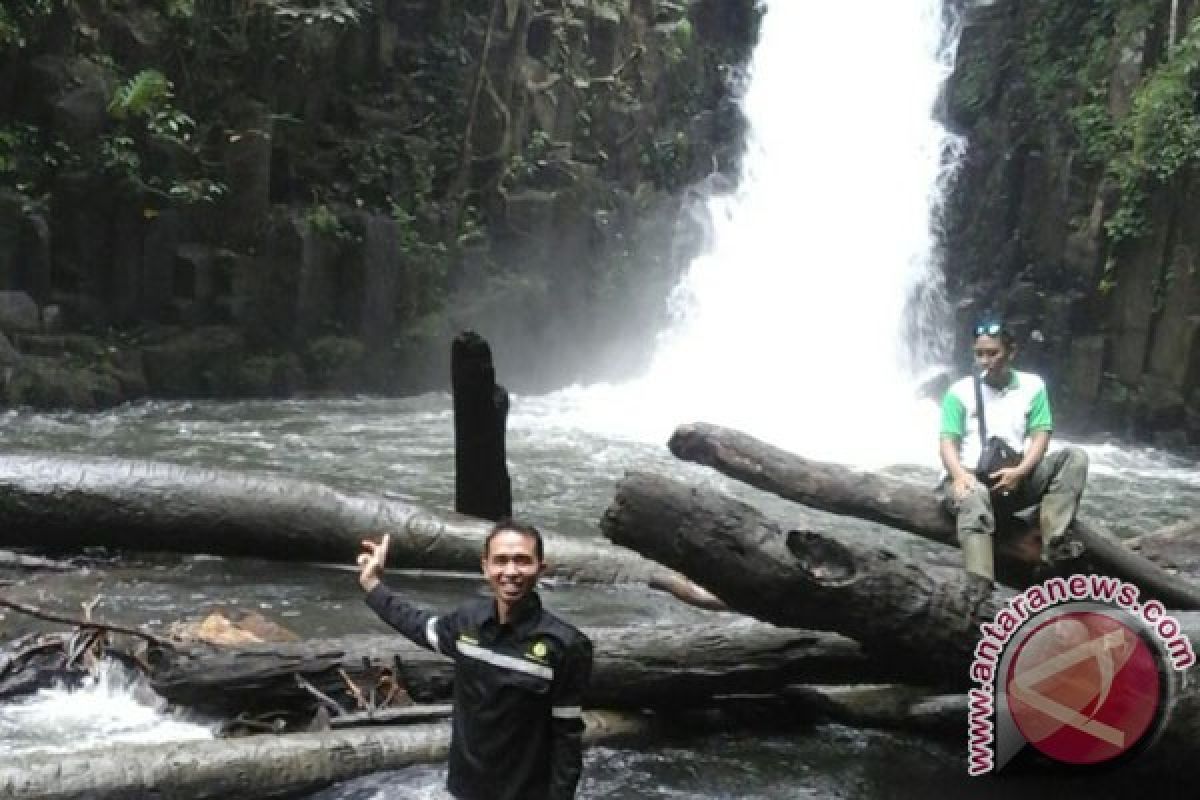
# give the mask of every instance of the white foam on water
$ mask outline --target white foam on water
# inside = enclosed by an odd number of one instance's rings
[[[95,675],[77,689],[55,688],[41,690],[25,699],[0,706],[0,755],[25,752],[66,753],[117,743],[150,743],[213,738],[213,728],[164,713],[164,703],[115,662],[102,662]]]
[[[768,3],[742,103],[750,126],[738,191],[707,200],[712,248],[693,262],[670,298],[674,322],[662,337],[648,374],[628,384],[566,391],[563,422],[621,437],[662,442],[677,424],[700,420],[733,426],[805,455],[867,466],[898,462],[936,463],[936,403],[918,395],[918,380],[930,361],[928,346],[913,353],[913,326],[926,328],[941,314],[931,221],[948,171],[954,167],[963,144],[932,118],[936,97],[951,67],[955,32],[947,30],[940,0],[864,0],[854,3],[792,0]]]

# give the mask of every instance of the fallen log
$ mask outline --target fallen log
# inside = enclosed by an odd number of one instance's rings
[[[712,467],[727,476],[801,504],[826,511],[871,520],[953,546],[958,546],[953,519],[942,509],[930,488],[880,474],[858,471],[843,466],[808,460],[738,431],[702,423],[678,427],[669,442],[670,451],[679,458]],[[1138,584],[1145,596],[1156,597],[1172,608],[1200,609],[1200,587],[1165,570],[1126,547],[1093,522],[1079,517],[1051,555],[1060,572],[1083,571],[1114,576]],[[1022,538],[1006,537],[1001,531],[995,543],[997,568],[1002,579],[1019,586],[1030,585],[1041,550]]]
[[[926,570],[923,564],[886,549],[854,545],[814,531],[792,530],[746,504],[712,490],[690,487],[674,479],[633,472],[620,482],[614,501],[603,515],[602,530],[612,541],[661,561],[709,588],[731,608],[778,625],[837,631],[860,642],[868,656],[884,661],[897,678],[962,691],[970,685],[970,667],[981,622],[993,620],[1006,596],[1002,593],[984,596],[972,590],[962,574]],[[1192,748],[1200,729],[1200,667],[1193,665],[1169,709],[1164,737],[1170,748]],[[1193,642],[1200,641],[1200,613],[1173,612],[1183,635]]]
[[[245,473],[154,462],[110,458],[23,454],[0,456],[0,546],[71,552],[90,547],[257,557],[278,560],[354,563],[362,538],[390,532],[389,566],[411,568],[432,568],[478,572],[482,540],[491,526],[485,521],[450,512],[435,512],[392,498],[340,492],[320,484],[281,475]],[[658,581],[668,583],[679,580],[669,570],[606,544],[546,533],[546,549],[551,573],[578,580],[606,583]]]
[[[152,644],[148,647],[111,646],[107,652],[128,664],[143,664],[150,687],[172,704],[222,719],[273,713],[305,725],[326,697],[335,709],[357,710],[361,694],[370,694],[385,675],[405,690],[410,700],[429,705],[450,699],[453,663],[396,635],[361,635],[332,639],[217,647],[202,643]],[[867,661],[856,643],[835,634],[781,629],[735,617],[729,624],[661,627],[587,628],[595,646],[593,677],[586,699],[590,706],[611,708],[688,707],[720,694],[775,691],[789,682],[881,681],[886,666]],[[0,688],[22,676],[62,677],[45,645],[20,658],[13,654],[0,660]],[[26,693],[39,687],[26,681],[20,684]],[[73,639],[62,636],[63,648]]]
[[[879,671],[865,660],[856,644],[840,636],[806,631],[784,631],[765,625],[740,622],[725,626],[590,628],[585,631],[595,644],[593,676],[586,700],[591,707],[626,708],[690,706],[716,694],[772,690],[788,682],[869,679]],[[296,685],[293,675],[299,674],[349,708],[355,705],[342,673],[354,680],[368,680],[383,670],[392,670],[413,700],[422,703],[445,702],[451,695],[453,663],[395,634],[219,649],[205,647],[181,649],[168,659],[156,662],[149,678],[156,691],[175,704],[210,712],[237,709],[301,708],[311,713],[312,699]]]
[[[867,655],[890,665],[895,679],[962,685],[974,644],[968,632],[999,609],[995,598],[969,599],[962,573],[929,570],[917,562],[901,558],[888,550],[857,547],[816,532],[786,529],[750,506],[711,490],[690,487],[680,482],[648,473],[632,472],[619,483],[616,497],[602,518],[601,529],[610,540],[672,566],[718,596],[731,608],[777,625],[839,632],[861,643]]]
[[[932,689],[899,684],[862,684],[845,686],[816,684],[787,686],[782,694],[789,701],[844,724],[878,728],[891,728],[935,734],[960,733],[966,728],[968,701],[966,693],[940,693]]]
[[[365,774],[444,760],[449,749],[450,727],[447,722],[364,729],[112,747],[66,754],[14,756],[0,767],[0,796],[10,800],[119,800],[166,796],[175,800],[249,800],[298,796]],[[585,711],[585,739],[591,743],[645,734],[652,730],[653,720],[642,716]]]
[[[26,571],[37,571],[66,572],[75,570],[80,568],[68,563],[0,549],[0,569],[8,568]]]
[[[1165,568],[1178,571],[1188,575],[1200,575],[1200,518],[1191,518],[1127,540],[1126,544],[1129,548]]]

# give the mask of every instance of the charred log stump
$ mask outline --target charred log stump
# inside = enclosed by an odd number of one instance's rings
[[[505,439],[509,400],[508,391],[496,383],[491,351],[486,341],[476,333],[468,331],[457,336],[452,345],[452,379],[455,441],[455,510],[459,513],[494,521],[512,517],[511,483],[507,468]]]

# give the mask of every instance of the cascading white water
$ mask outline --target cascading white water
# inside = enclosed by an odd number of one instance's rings
[[[161,702],[139,687],[133,678],[114,662],[102,662],[94,676],[88,678],[82,686],[72,691],[60,688],[42,690],[18,702],[0,706],[0,759],[23,753],[63,753],[115,744],[209,739],[214,735],[211,727],[164,714]]]
[[[944,177],[962,147],[932,116],[937,93],[949,69],[956,31],[946,29],[942,0],[776,0],[768,2],[742,105],[751,126],[738,191],[708,200],[713,248],[693,263],[671,298],[675,317],[645,378],[627,386],[587,390],[583,424],[661,442],[677,423],[702,420],[734,426],[806,455],[866,466],[898,461],[929,463],[934,458],[936,408],[916,393],[921,358],[912,358],[912,316],[937,317],[937,309],[910,307],[917,289],[936,284],[931,219]]]

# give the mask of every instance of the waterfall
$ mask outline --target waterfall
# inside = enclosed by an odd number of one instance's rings
[[[862,0],[852,3],[823,0],[768,1],[742,104],[750,126],[738,190],[706,200],[712,248],[693,262],[670,297],[673,324],[662,336],[649,373],[628,386],[591,390],[592,422],[611,431],[662,442],[677,423],[702,420],[738,427],[805,455],[867,466],[896,461],[933,462],[936,438],[936,405],[916,392],[921,371],[939,358],[935,332],[945,328],[931,222],[947,176],[963,146],[932,117],[938,92],[951,67],[958,28],[939,0]]]

